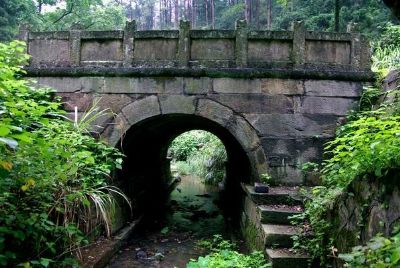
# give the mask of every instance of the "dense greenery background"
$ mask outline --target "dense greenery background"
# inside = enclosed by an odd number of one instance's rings
[[[223,144],[218,137],[209,132],[200,130],[192,130],[184,133],[173,140],[169,148],[169,154],[172,158],[172,163],[180,174],[191,174],[196,175],[202,179],[208,184],[216,184],[222,181],[225,177],[225,163],[227,160],[227,156],[225,148]]]
[[[233,29],[237,19],[247,19],[251,28],[262,29],[268,29],[287,30],[292,21],[304,20],[309,30],[326,31],[331,31],[335,29],[335,14],[338,14],[338,21],[339,31],[345,31],[347,23],[357,23],[360,31],[368,36],[376,38],[386,24],[396,22],[390,11],[381,0],[327,0],[206,0],[77,0],[1,0],[0,5],[0,40],[8,40],[14,37],[18,30],[18,25],[29,24],[32,30],[65,30],[75,23],[80,23],[84,29],[123,29],[126,20],[136,19],[139,29],[162,29],[177,28],[179,19],[191,20],[193,28],[200,28]]]
[[[34,82],[23,79],[24,72],[21,68],[29,57],[24,52],[25,48],[23,43],[15,41],[8,44],[0,44],[0,225],[0,266],[14,267],[18,265],[25,267],[37,266],[46,267],[50,265],[54,267],[73,266],[77,265],[74,255],[78,254],[79,248],[88,242],[88,238],[104,230],[107,235],[111,233],[117,196],[127,199],[119,189],[111,185],[111,173],[113,169],[120,168],[122,156],[117,150],[97,141],[89,135],[89,122],[97,116],[101,116],[102,112],[93,109],[77,122],[72,122],[67,119],[59,101],[53,97],[53,90],[36,88]]]

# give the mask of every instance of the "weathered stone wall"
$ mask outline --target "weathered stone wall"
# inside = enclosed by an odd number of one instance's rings
[[[258,145],[247,150],[254,150],[259,144],[266,155],[266,160],[273,176],[280,183],[294,184],[302,183],[303,179],[299,171],[301,164],[310,161],[318,161],[321,157],[323,143],[333,137],[336,126],[341,122],[348,110],[352,108],[360,95],[362,88],[362,83],[358,82],[323,80],[266,78],[260,79],[217,78],[203,77],[196,78],[184,77],[143,77],[139,78],[125,77],[95,77],[37,77],[39,84],[56,88],[65,103],[65,109],[72,112],[76,105],[80,112],[88,109],[97,99],[101,99],[99,105],[103,108],[110,108],[116,114],[125,113],[126,120],[130,121],[129,126],[139,121],[131,118],[126,113],[126,109],[140,103],[143,99],[154,97],[156,104],[161,103],[161,114],[181,113],[194,115],[199,107],[197,103],[204,101],[210,101],[222,107],[227,107],[227,114],[222,114],[220,109],[203,111],[209,113],[208,117],[214,118],[220,116],[225,117],[221,125],[235,124],[230,115],[236,114],[240,120],[244,121],[253,129],[247,133],[242,133],[248,141],[242,142],[243,147],[247,147],[244,143]],[[156,113],[146,114],[146,110],[151,106],[143,106],[141,111],[136,111],[143,115],[140,120],[159,113],[158,108]],[[104,126],[113,122],[105,121]],[[105,136],[112,134],[104,132]],[[255,132],[257,140],[253,138]]]
[[[393,170],[385,178],[375,178],[371,177],[363,179],[358,179],[349,186],[346,192],[339,197],[330,214],[328,217],[335,223],[336,228],[333,230],[337,241],[336,245],[340,253],[350,252],[352,247],[362,244],[364,244],[377,234],[380,233],[386,236],[390,236],[395,226],[400,226],[400,181],[399,170]]]
[[[314,33],[306,31],[303,23],[296,23],[292,31],[250,31],[245,22],[239,20],[236,30],[191,30],[188,23],[182,22],[179,31],[137,31],[135,22],[128,23],[124,31],[81,31],[77,25],[68,32],[49,32],[45,33],[21,32],[20,36],[28,45],[28,52],[32,55],[30,67],[83,66],[160,66],[181,67],[185,66],[198,67],[269,67],[274,66],[290,68],[294,65],[298,67],[304,64],[311,66],[321,66],[328,69],[334,66],[350,70],[369,70],[369,63],[368,46],[365,39],[357,33]]]

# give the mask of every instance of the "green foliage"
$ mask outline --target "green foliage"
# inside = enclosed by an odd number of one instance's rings
[[[234,28],[235,22],[240,19],[242,19],[243,13],[245,8],[245,4],[243,3],[239,3],[229,6],[225,6],[221,8],[221,15],[216,18],[216,22],[217,28],[222,29],[230,29]]]
[[[320,168],[320,165],[318,163],[312,162],[307,162],[303,164],[301,168],[303,173],[310,172],[318,172]]]
[[[333,235],[333,223],[329,221],[327,214],[329,209],[332,208],[334,201],[342,194],[342,189],[335,187],[330,188],[323,186],[318,186],[313,188],[312,193],[303,193],[307,198],[305,202],[305,209],[303,213],[295,216],[290,217],[292,221],[297,224],[303,224],[303,232],[299,235],[292,236],[294,243],[294,248],[302,249],[315,259],[319,259],[323,268],[327,263],[327,257],[330,253],[330,251],[334,245],[333,237],[330,235]]]
[[[202,144],[207,139],[202,131],[190,131],[184,133],[173,140],[169,148],[169,153],[174,160],[179,161],[186,161],[190,155],[194,153]]]
[[[102,0],[65,0],[61,1],[51,0],[42,0],[38,1],[28,0],[21,0],[17,1],[11,0],[2,0],[0,3],[0,40],[9,40],[16,37],[18,24],[28,24],[33,31],[41,31],[68,30],[73,24],[78,23],[85,29],[99,30],[114,29],[120,29],[124,26],[126,19],[123,7],[110,2],[104,5]]]
[[[222,143],[216,136],[206,131],[195,130],[184,133],[176,138],[171,144],[169,148],[169,152],[173,159],[176,166],[181,173],[189,173],[194,174],[204,179],[206,183],[215,184],[223,180],[225,173],[225,164],[227,157],[224,145]],[[180,161],[187,161],[188,166],[181,163]]]
[[[212,252],[205,256],[201,256],[196,260],[192,260],[187,264],[186,268],[224,268],[228,267],[249,268],[262,268],[271,267],[271,265],[266,263],[265,259],[262,252],[256,251],[248,255],[242,254],[235,250],[236,246],[227,240],[223,240],[220,235],[215,235],[212,240],[201,241],[198,245]]]
[[[392,70],[400,68],[400,25],[387,24],[379,41],[373,43],[372,66],[372,70],[378,73],[379,78],[379,82]]]
[[[396,115],[392,115],[387,108],[374,111],[365,112],[358,115],[354,121],[350,121],[338,129],[336,138],[325,145],[325,154],[330,157],[322,163],[322,171],[323,186],[315,187],[305,204],[305,211],[302,215],[295,217],[299,221],[304,223],[304,231],[303,236],[295,237],[296,245],[305,249],[315,257],[321,257],[324,262],[330,248],[335,245],[335,238],[331,231],[334,226],[327,216],[328,211],[350,183],[357,178],[361,179],[367,176],[372,176],[378,179],[383,176],[391,169],[400,166],[400,117]],[[310,226],[312,230],[312,236],[308,236],[310,234]],[[305,235],[308,239],[304,242]]]
[[[8,45],[0,43],[0,210],[0,266],[15,266],[21,263],[24,267],[37,266],[46,266],[60,267],[77,265],[71,256],[82,246],[87,243],[86,235],[102,226],[109,235],[116,205],[116,196],[126,198],[119,189],[111,185],[110,176],[112,170],[120,167],[122,156],[119,152],[97,141],[87,134],[88,130],[84,127],[90,119],[86,115],[84,121],[74,124],[66,119],[65,114],[60,108],[61,103],[53,100],[52,90],[35,88],[33,82],[22,79],[23,71],[21,67],[28,58],[23,52],[25,48],[21,42],[13,42]]]
[[[123,29],[126,20],[123,8],[120,6],[110,4],[106,5],[99,3],[89,1],[90,4],[86,3],[77,3],[72,6],[71,13],[64,17],[61,17],[69,11],[67,6],[66,9],[56,9],[55,11],[43,13],[38,15],[40,20],[31,23],[34,30],[46,31],[63,30],[67,30],[74,24],[79,23],[84,29],[95,30],[106,30]]]
[[[362,176],[366,174],[375,174],[376,177],[381,177],[388,169],[400,166],[400,116],[381,115],[377,112],[373,112],[377,115],[372,114],[360,117],[358,120],[352,121],[339,128],[337,137],[332,141],[326,144],[325,151],[332,156],[324,162],[322,171],[324,180],[327,185],[335,185],[341,187],[347,186],[354,178]]]
[[[319,31],[334,31],[334,19],[335,1],[315,0],[311,1],[305,0],[281,0],[279,5],[275,5],[273,23],[273,27],[277,29],[288,29],[291,22],[300,20],[304,21],[308,30]],[[387,23],[393,20],[389,9],[384,6],[383,1],[379,0],[351,1],[342,0],[340,11],[340,31],[345,31],[348,23],[356,23],[359,30],[364,34],[373,39],[377,38]]]
[[[400,47],[400,25],[394,25],[389,23],[385,28],[380,38],[381,46],[392,47]]]
[[[261,174],[260,179],[261,182],[266,184],[270,184],[268,183],[270,182],[272,178],[270,174],[266,173],[262,173],[264,174]]]
[[[378,103],[379,99],[382,94],[382,92],[379,88],[373,87],[367,87],[366,89],[365,87],[359,102],[359,111],[363,112],[368,111],[374,110],[378,105]]]
[[[360,246],[354,247],[351,253],[347,254],[340,254],[338,257],[346,262],[345,267],[364,268],[394,268],[400,266],[400,233],[398,233],[389,239],[383,237],[379,235],[373,238],[364,246]]]

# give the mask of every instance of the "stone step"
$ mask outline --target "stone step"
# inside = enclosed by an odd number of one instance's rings
[[[299,205],[295,206],[281,205],[259,205],[258,208],[260,212],[261,217],[261,223],[272,224],[283,224],[290,225],[291,221],[288,217],[301,214],[303,210],[303,207]]]
[[[300,227],[288,225],[263,224],[261,224],[264,235],[264,243],[266,247],[292,247],[293,243],[291,236],[295,235],[301,232],[301,231]]]
[[[274,187],[270,187],[268,193],[256,193],[254,190],[254,186],[242,184],[243,189],[251,198],[256,204],[271,205],[283,204],[290,205],[303,205],[303,199],[299,191],[300,188],[298,186],[294,187],[280,186]]]
[[[284,248],[276,248],[278,249],[267,248],[266,251],[266,256],[268,260],[272,263],[272,268],[305,268],[310,267],[311,259],[307,254],[301,253],[297,253],[290,249]]]

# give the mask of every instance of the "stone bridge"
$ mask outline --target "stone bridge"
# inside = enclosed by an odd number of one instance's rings
[[[361,95],[363,84],[374,79],[370,69],[370,59],[367,41],[358,33],[325,33],[307,32],[302,22],[294,23],[292,31],[251,31],[245,21],[238,21],[235,30],[192,30],[187,22],[181,22],[179,30],[157,31],[136,31],[135,22],[129,22],[124,30],[112,31],[85,31],[76,26],[67,31],[55,32],[30,32],[24,29],[20,30],[20,39],[26,41],[31,59],[26,69],[29,77],[35,78],[40,85],[54,87],[65,103],[65,108],[71,113],[77,105],[79,112],[84,112],[95,102],[102,108],[110,108],[116,115],[98,121],[100,135],[111,144],[119,148],[128,156],[121,177],[136,177],[140,186],[150,187],[155,179],[163,176],[169,165],[167,150],[169,143],[183,132],[194,129],[204,129],[217,135],[224,143],[228,152],[227,174],[235,180],[250,181],[268,170],[278,184],[296,185],[306,183],[299,169],[304,162],[321,160],[322,145],[334,136],[336,126],[341,123],[348,111],[353,108]]]

